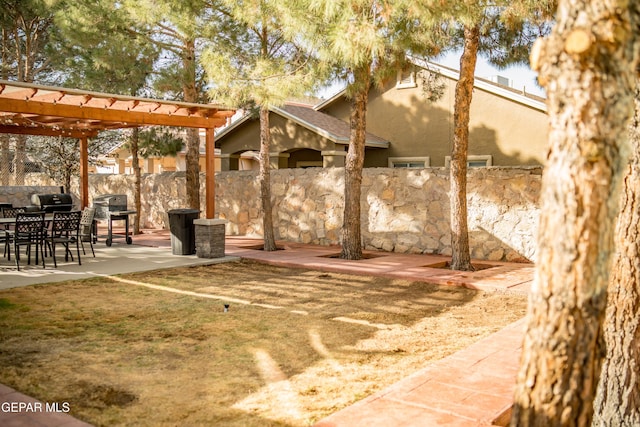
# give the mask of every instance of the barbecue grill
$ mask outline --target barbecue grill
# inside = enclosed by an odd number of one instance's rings
[[[49,213],[56,211],[71,211],[73,207],[73,201],[70,194],[59,193],[61,194],[33,194],[31,197],[31,202],[39,211],[43,211]]]
[[[127,209],[127,196],[124,194],[105,194],[93,197],[93,207],[96,209],[94,219],[107,221],[108,225],[108,235],[106,241],[106,246],[111,246],[114,236],[119,236],[124,237],[127,244],[132,244],[132,239],[129,234],[129,215],[136,214],[136,211]],[[113,221],[125,221],[125,235],[117,235],[113,234]]]

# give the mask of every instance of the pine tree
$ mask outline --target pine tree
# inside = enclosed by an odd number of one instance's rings
[[[271,163],[270,156],[270,142],[271,138],[269,120],[270,108],[280,106],[289,98],[306,95],[322,81],[322,70],[317,61],[296,43],[297,35],[284,32],[283,25],[289,13],[285,4],[252,0],[239,1],[224,0],[217,11],[218,34],[202,59],[212,87],[209,93],[216,99],[249,110],[257,110],[260,124],[260,171],[259,175],[263,221],[264,251],[275,251],[276,247],[272,215],[270,176]]]
[[[480,0],[452,4],[435,1],[421,2],[411,7],[412,13],[425,22],[435,22],[434,26],[448,29],[451,38],[442,40],[442,50],[462,45],[462,53],[460,59],[460,74],[455,90],[454,123],[450,170],[450,212],[452,259],[451,268],[455,270],[474,270],[471,261],[469,243],[466,184],[470,113],[475,77],[476,62],[480,53],[486,53],[495,65],[505,65],[523,61],[534,39],[530,37],[533,30],[545,31],[549,13],[554,1],[540,1],[532,3],[526,0],[488,2]]]
[[[0,66],[2,78],[31,83],[37,81],[44,83],[51,83],[56,76],[51,67],[52,58],[55,58],[54,47],[51,43],[52,26],[54,9],[47,6],[44,0],[2,0],[0,4],[2,11],[0,18],[0,24],[2,28],[2,62]],[[15,139],[15,155],[13,160],[15,181],[15,185],[24,185],[27,139],[27,135],[17,135]],[[3,137],[0,148],[0,174],[4,183],[8,183],[10,161],[9,156],[9,141],[8,137]]]
[[[64,62],[60,67],[64,70],[65,86],[82,88],[90,90],[136,96],[144,92],[147,86],[160,50],[155,44],[149,43],[146,38],[131,30],[136,24],[125,10],[116,8],[112,0],[77,0],[62,3],[54,17]],[[141,173],[138,160],[138,130],[134,129],[129,135],[129,147],[132,154],[132,165],[134,173],[134,207],[137,212],[142,212],[140,191],[141,181]],[[133,233],[137,235],[140,231],[140,215],[135,215],[133,222]],[[89,146],[93,147],[103,145],[103,140],[99,137],[91,140]],[[126,137],[126,132],[120,132],[121,137]]]
[[[297,0],[290,3],[293,26],[323,62],[334,67],[342,80],[348,82],[346,92],[351,101],[349,144],[345,162],[345,184],[341,258],[357,260],[362,258],[361,216],[361,186],[365,152],[366,118],[369,91],[373,85],[380,86],[406,63],[406,54],[414,36],[411,30],[413,22],[408,19],[407,6],[404,2],[396,2],[372,0]]]
[[[204,86],[203,71],[198,62],[202,53],[201,47],[211,34],[210,26],[216,21],[209,19],[212,11],[211,6],[207,0],[129,0],[119,1],[113,0],[114,7],[129,14],[135,25],[126,29],[130,34],[144,38],[162,52],[160,59],[154,65],[153,85],[155,89],[166,98],[195,103],[206,101]],[[199,175],[200,141],[198,129],[188,129],[186,145],[186,192],[188,208],[200,209],[200,180]]]
[[[536,42],[531,57],[532,69],[539,70],[539,81],[547,90],[550,125],[550,146],[543,178],[540,202],[541,214],[535,279],[532,287],[520,371],[518,375],[512,421],[512,426],[591,426],[593,414],[593,403],[605,353],[602,332],[613,251],[614,223],[619,210],[619,193],[629,151],[628,122],[633,114],[633,100],[640,43],[640,6],[638,2],[593,0],[561,0],[558,5],[557,22],[549,36]]]
[[[640,191],[640,90],[637,86],[635,94],[635,115],[630,126],[631,158],[624,177],[620,213],[617,220],[615,240],[616,250],[611,271],[608,293],[607,311],[603,329],[606,346],[606,352],[594,406],[594,427],[630,427],[640,425],[640,382],[638,378],[640,374],[640,325],[638,317],[640,310],[640,251],[638,247],[640,228],[640,207],[637,202]]]

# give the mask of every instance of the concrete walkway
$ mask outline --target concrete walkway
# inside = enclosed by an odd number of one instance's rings
[[[25,258],[20,261],[20,271],[17,271],[13,255],[10,262],[5,257],[0,258],[0,289],[5,289],[43,283],[48,283],[69,280],[84,279],[101,276],[136,272],[184,266],[203,265],[231,261],[238,258],[229,257],[214,259],[207,259],[199,258],[195,255],[182,256],[172,255],[169,237],[168,233],[149,233],[134,237],[134,244],[128,245],[122,240],[115,240],[110,248],[105,245],[103,240],[94,245],[96,257],[92,255],[89,246],[85,243],[86,255],[81,255],[82,266],[78,264],[74,251],[74,260],[65,261],[62,248],[57,248],[57,261],[58,267],[54,268],[53,258],[49,257],[45,259],[46,269],[39,265],[34,265],[34,258],[29,266]]]
[[[441,267],[449,258],[437,256],[385,253],[365,251],[366,259],[354,262],[336,258],[340,248],[279,242],[280,250],[271,253],[260,250],[262,240],[239,237],[227,237],[226,258],[206,260],[191,256],[171,255],[169,232],[148,232],[134,237],[134,245],[115,242],[109,249],[102,242],[96,245],[96,259],[89,255],[82,258],[83,266],[73,263],[59,263],[58,269],[29,266],[19,275],[7,260],[0,262],[0,289],[63,280],[234,260],[241,257],[281,266],[413,280],[492,291],[527,293],[533,277],[533,265],[482,261],[478,263],[484,269],[473,272],[454,272]],[[319,422],[318,427],[349,426],[454,426],[458,427],[506,425],[509,417],[524,328],[523,319],[459,352],[430,365],[382,391],[336,413]],[[64,413],[0,411],[0,426],[44,426],[55,427],[88,425]],[[0,405],[38,402],[0,384]]]

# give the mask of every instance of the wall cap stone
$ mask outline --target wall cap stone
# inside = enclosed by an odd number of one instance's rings
[[[224,225],[228,224],[229,221],[224,219],[205,219],[201,218],[199,219],[194,219],[193,224],[196,225],[210,226],[217,225]]]

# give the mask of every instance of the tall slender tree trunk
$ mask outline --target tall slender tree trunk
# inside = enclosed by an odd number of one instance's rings
[[[605,352],[602,331],[613,248],[614,225],[619,209],[619,190],[629,150],[627,124],[633,113],[633,98],[638,45],[639,3],[625,0],[560,0],[554,28],[548,38],[536,42],[531,55],[531,68],[539,71],[539,80],[547,89],[550,124],[550,146],[543,178],[540,202],[541,213],[535,279],[530,293],[527,328],[516,387],[512,426],[591,426],[593,414],[593,403]]]
[[[10,184],[10,167],[11,163],[10,148],[10,138],[8,134],[2,134],[0,137],[0,185],[7,186]]]
[[[344,259],[357,260],[362,259],[361,217],[361,194],[362,172],[364,163],[366,134],[366,119],[368,96],[370,85],[370,71],[369,64],[365,64],[353,73],[359,88],[353,97],[350,116],[350,140],[345,165],[344,212],[342,232],[342,248],[340,257]]]
[[[200,210],[200,169],[199,165],[200,153],[200,139],[198,129],[191,128],[187,130],[186,153],[185,159],[186,163],[186,187],[187,203],[189,208]],[[195,103],[198,101],[198,92],[196,84],[196,65],[195,40],[187,40],[184,47],[183,60],[184,86],[183,84],[184,101]]]
[[[7,133],[0,135],[0,185],[8,186],[10,182],[10,166],[11,162],[10,153],[10,137]],[[1,28],[2,38],[1,52],[2,64],[0,67],[0,77],[4,80],[8,80],[8,68],[6,65],[9,61],[9,36],[6,28]]]
[[[621,211],[618,217],[615,240],[616,249],[609,286],[609,294],[604,329],[605,340],[607,349],[594,406],[594,427],[631,427],[640,426],[640,316],[640,234],[640,91],[636,88],[635,116],[630,127],[630,138],[632,147],[630,163],[624,179],[621,201]]]
[[[25,184],[25,176],[26,170],[25,166],[26,162],[26,149],[27,135],[16,135],[15,144],[14,167],[14,185],[20,186]]]
[[[200,168],[199,164],[200,154],[200,141],[198,129],[187,129],[187,135],[185,161],[186,165],[186,186],[187,204],[189,208],[200,210]]]
[[[450,168],[450,211],[452,252],[451,269],[468,271],[473,269],[471,262],[469,245],[467,211],[467,194],[466,190],[467,178],[467,162],[469,139],[470,110],[474,84],[474,79],[479,43],[479,26],[464,28],[464,47],[460,62],[460,77],[456,85],[455,94],[454,119],[454,135]]]
[[[270,160],[270,134],[269,109],[266,107],[261,107],[259,112],[260,128],[260,169],[259,178],[261,194],[261,204],[263,212],[263,227],[264,245],[263,250],[268,251],[276,251],[276,246],[272,215],[271,192],[270,169],[271,169]]]
[[[135,235],[140,234],[140,218],[142,213],[141,210],[141,173],[139,161],[139,135],[140,129],[137,127],[132,130],[130,145],[130,149],[132,156],[132,164],[134,180],[134,206],[138,214],[134,216],[133,229],[133,234]]]

